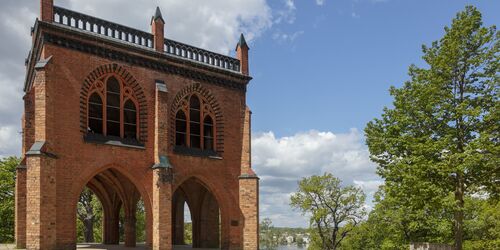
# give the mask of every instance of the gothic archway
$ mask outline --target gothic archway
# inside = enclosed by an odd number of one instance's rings
[[[102,206],[103,217],[102,222],[102,243],[107,244],[120,244],[120,230],[125,247],[136,247],[136,225],[137,219],[136,215],[138,206],[137,205],[142,198],[140,193],[136,186],[130,179],[115,168],[107,168],[94,175],[84,186],[93,192],[99,200]],[[120,216],[120,210],[122,213]]]
[[[221,222],[219,203],[215,197],[202,181],[196,178],[190,178],[181,184],[174,193],[172,203],[172,221],[173,245],[185,245],[184,234],[184,214],[185,204],[189,207],[192,225],[192,248],[219,248],[221,240]]]

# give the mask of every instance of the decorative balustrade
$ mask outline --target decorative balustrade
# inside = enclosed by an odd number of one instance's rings
[[[153,47],[153,35],[149,33],[138,30],[121,25],[94,17],[73,11],[60,7],[54,6],[54,22],[75,28],[110,37],[131,43],[151,48]]]
[[[165,53],[173,55],[206,64],[216,67],[238,72],[240,71],[240,61],[237,59],[195,47],[168,39],[165,39],[164,49]]]
[[[125,26],[70,10],[58,6],[54,6],[54,22],[60,24],[78,29],[113,38],[144,47],[153,48],[153,42],[154,38],[152,34]],[[240,61],[234,58],[209,51],[171,40],[165,38],[164,43],[164,52],[167,54],[209,65],[215,67],[237,72],[240,72]]]

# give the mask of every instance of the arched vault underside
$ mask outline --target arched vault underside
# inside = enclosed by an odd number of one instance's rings
[[[95,175],[86,185],[98,198],[101,202],[104,216],[103,233],[103,244],[119,244],[119,218],[120,210],[123,205],[124,213],[124,234],[125,246],[130,247],[134,247],[136,244],[136,215],[137,203],[141,197],[137,189],[129,179],[114,169],[110,168]]]
[[[195,178],[191,178],[186,181],[176,189],[173,196],[172,209],[172,222],[173,241],[174,245],[185,245],[184,232],[184,204],[187,204],[190,210],[192,225],[192,248],[220,248],[220,214],[218,202],[214,196],[202,182]]]

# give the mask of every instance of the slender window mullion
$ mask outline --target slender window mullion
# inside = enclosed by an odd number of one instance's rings
[[[123,96],[123,92],[125,91],[120,91],[120,108],[119,112],[120,116],[120,137],[123,138],[124,138],[124,125],[123,114],[124,110],[123,104],[124,106]],[[121,81],[120,84],[120,90],[124,89],[123,88],[123,86],[121,86]]]
[[[191,147],[191,136],[190,132],[191,128],[190,123],[191,125],[190,112],[190,105],[188,105],[188,109],[186,113],[186,143],[187,147]]]
[[[106,137],[107,135],[107,94],[108,93],[104,92],[103,99],[104,99],[103,106],[103,133]],[[108,89],[107,88],[107,80],[105,83],[104,90]]]
[[[203,151],[205,149],[204,146],[204,114],[203,109],[204,111],[203,104],[205,102],[201,101],[200,102],[200,113],[199,111],[200,117],[200,147]]]

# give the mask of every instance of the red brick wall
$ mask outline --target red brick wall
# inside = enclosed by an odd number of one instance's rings
[[[15,215],[15,232],[16,248],[26,248],[26,169],[19,168],[16,172],[16,185],[15,200],[16,204]]]
[[[205,183],[218,201],[221,210],[222,248],[236,249],[241,247],[241,235],[242,229],[241,212],[239,206],[239,181],[242,146],[241,138],[242,124],[241,115],[245,109],[245,96],[244,92],[161,72],[109,60],[99,57],[47,44],[44,49],[44,55],[53,55],[49,65],[46,97],[50,99],[47,110],[51,113],[46,117],[46,122],[36,123],[35,133],[48,142],[50,152],[56,155],[58,159],[53,159],[56,184],[54,196],[56,207],[54,211],[57,246],[71,249],[76,239],[75,210],[79,195],[85,185],[93,176],[106,169],[112,167],[127,177],[136,187],[145,203],[148,220],[148,225],[152,226],[153,171],[151,167],[155,161],[155,80],[159,79],[165,81],[168,91],[168,106],[172,105],[172,101],[178,92],[186,86],[197,83],[212,93],[220,105],[224,121],[224,151],[221,159],[214,159],[191,156],[179,155],[167,150],[175,171],[174,188],[188,178],[196,177]],[[89,73],[100,65],[117,63],[128,71],[139,83],[147,99],[147,112],[149,116],[147,123],[148,131],[145,149],[136,149],[83,142],[83,135],[80,129],[80,97],[83,81]],[[28,197],[28,206],[39,206],[35,197]],[[164,136],[159,143],[169,144]],[[169,124],[164,124],[159,128],[167,128]],[[231,221],[240,221],[236,225],[232,225]],[[35,110],[46,108],[36,106]],[[25,141],[33,142],[29,137]],[[31,108],[28,104],[27,111]],[[158,121],[164,123],[170,121]],[[147,231],[151,234],[151,228]]]

